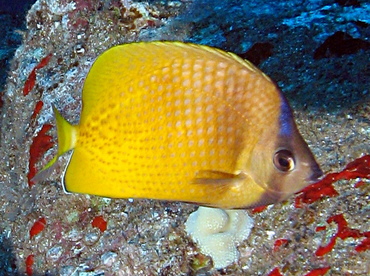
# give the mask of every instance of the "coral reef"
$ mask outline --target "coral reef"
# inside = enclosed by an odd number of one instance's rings
[[[325,43],[326,39],[337,32],[343,32],[349,40],[353,39],[367,45],[370,37],[369,14],[370,5],[367,1],[301,0],[279,1],[216,1],[196,0],[192,1],[68,0],[38,0],[29,11],[27,17],[27,30],[23,35],[23,43],[15,52],[2,96],[0,146],[0,271],[5,275],[77,275],[81,272],[88,272],[94,275],[198,275],[366,275],[370,269],[369,231],[370,149],[369,138],[370,132],[369,51],[368,47],[359,47],[358,51],[314,59],[315,50]],[[185,232],[184,224],[189,215],[197,207],[190,204],[172,203],[147,200],[117,200],[63,193],[60,176],[69,156],[63,158],[47,182],[33,184],[31,177],[53,157],[56,151],[56,134],[51,107],[53,103],[68,121],[77,123],[81,105],[81,90],[84,79],[94,59],[105,50],[113,45],[139,40],[175,39],[211,45],[244,55],[254,45],[266,45],[267,49],[251,52],[260,55],[257,60],[261,69],[276,81],[292,104],[300,130],[326,172],[342,172],[330,176],[314,187],[282,203],[249,211],[255,225],[248,239],[239,245],[240,259],[224,269],[216,270],[210,258],[202,254]]]
[[[218,269],[226,267],[239,259],[239,253],[236,246],[249,237],[253,225],[253,221],[244,210],[225,210],[200,206],[197,211],[190,214],[188,219],[185,224],[185,229],[188,235],[197,242],[200,251],[204,254],[212,257],[214,267]]]

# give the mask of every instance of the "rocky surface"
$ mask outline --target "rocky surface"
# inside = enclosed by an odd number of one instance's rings
[[[84,195],[64,194],[60,177],[68,157],[63,158],[49,180],[33,185],[29,178],[52,158],[56,150],[56,136],[50,104],[55,105],[70,122],[77,123],[81,105],[81,90],[84,79],[94,59],[106,49],[114,45],[139,40],[180,40],[211,45],[243,55],[258,56],[259,67],[276,81],[291,102],[301,131],[325,171],[338,171],[351,161],[370,153],[369,82],[370,78],[369,23],[370,4],[366,1],[297,1],[238,1],[134,1],[38,0],[27,14],[27,30],[23,35],[22,45],[16,50],[2,96],[0,150],[0,232],[0,275],[78,275],[79,271],[91,275],[117,275],[305,275],[310,272],[323,275],[365,275],[369,270],[370,251],[369,196],[370,161],[362,158],[352,171],[360,173],[352,180],[340,180],[333,185],[338,194],[332,192],[312,203],[297,204],[294,198],[259,212],[248,211],[256,223],[249,238],[238,247],[241,254],[239,262],[220,270],[213,269],[211,259],[199,253],[196,246],[185,233],[184,224],[189,214],[197,208],[193,205],[145,200],[113,200]],[[338,31],[342,33],[341,38],[331,39]],[[346,49],[339,54],[334,51],[339,47]]]

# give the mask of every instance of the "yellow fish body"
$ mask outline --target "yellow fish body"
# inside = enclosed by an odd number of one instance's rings
[[[67,191],[116,198],[146,198],[189,202],[222,208],[246,208],[279,202],[321,177],[321,171],[308,147],[300,135],[293,120],[291,110],[282,94],[270,79],[250,63],[233,54],[205,46],[175,42],[143,42],[117,46],[110,49],[97,58],[85,80],[82,97],[83,105],[79,125],[73,127],[56,112],[59,145],[58,154],[51,162],[67,151],[73,149],[73,153],[64,176],[64,184]]]

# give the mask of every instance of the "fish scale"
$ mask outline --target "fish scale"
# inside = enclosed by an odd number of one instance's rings
[[[140,94],[126,94],[125,102],[129,102],[131,109],[124,105],[117,109],[118,114],[127,114],[131,123],[130,125],[122,126],[121,121],[116,121],[113,127],[115,140],[112,144],[121,149],[121,162],[109,162],[119,165],[115,172],[107,169],[104,173],[119,183],[125,174],[132,180],[131,173],[145,164],[157,160],[152,167],[147,167],[144,175],[138,171],[134,178],[143,183],[152,183],[144,186],[146,191],[150,191],[151,195],[141,195],[137,183],[131,186],[129,180],[124,188],[135,197],[141,196],[168,197],[165,191],[174,192],[164,184],[170,178],[179,191],[186,188],[199,170],[219,170],[234,174],[236,162],[240,147],[234,142],[243,139],[241,130],[235,129],[243,122],[236,121],[235,112],[215,97],[203,91],[213,91],[214,76],[213,75],[215,62],[206,62],[202,60],[186,60],[182,63],[176,61],[170,70],[166,68],[153,73],[138,82],[137,87],[145,97]],[[238,91],[237,86],[238,81],[232,76],[228,82],[229,90],[219,95],[225,100],[225,96],[232,96],[231,91]],[[225,70],[224,78],[235,75],[236,66],[227,67],[224,63],[220,67]],[[148,140],[152,136],[160,138],[150,142],[150,145],[157,145],[158,150],[149,150],[140,140]],[[91,150],[97,149],[96,155],[101,154],[101,150],[97,144],[90,144]],[[207,125],[216,125],[217,129],[207,134],[206,130]],[[224,114],[228,112],[228,116],[224,116],[223,120],[218,122],[214,114]],[[211,146],[214,150],[216,146],[220,148],[216,156],[211,154]],[[166,86],[166,90],[159,92],[155,88],[159,85]],[[155,102],[161,106],[160,111],[150,104]],[[149,126],[156,126],[154,131],[145,131]],[[193,75],[187,85],[179,86],[185,81]],[[110,161],[114,155],[118,159],[117,153],[105,158]],[[190,130],[194,131],[194,135],[184,136]],[[109,104],[115,98],[108,98],[105,106]],[[85,131],[84,124],[80,124],[80,132]],[[125,143],[119,143],[128,137],[133,137]],[[158,195],[153,193],[153,186],[157,187]],[[185,66],[189,71],[181,74],[180,67],[183,71]],[[100,143],[106,140],[102,133]],[[192,109],[189,114],[185,113],[188,108]],[[182,106],[174,106],[177,101]],[[159,150],[159,145],[167,145]],[[106,124],[100,123],[104,130]],[[183,104],[187,98],[187,107]],[[107,149],[108,141],[104,143]],[[181,143],[181,147],[174,145]],[[131,152],[129,156],[124,152]],[[119,166],[123,162],[126,166]],[[176,168],[180,169],[180,172],[176,172]],[[157,171],[163,172],[159,176]],[[230,124],[230,122],[238,122],[235,124]],[[91,128],[86,128],[87,133]],[[80,147],[77,142],[76,148]],[[155,177],[156,181],[151,180]]]
[[[271,80],[251,64],[230,53],[209,47],[177,42],[152,42],[121,45],[110,49],[97,58],[86,79],[82,96],[83,106],[79,126],[70,125],[56,113],[59,142],[58,156],[71,149],[73,153],[65,173],[64,182],[67,191],[123,198],[147,198],[182,201],[226,208],[245,208],[278,201],[292,192],[271,179],[286,177],[273,166],[272,158],[279,148],[279,143],[283,145],[290,138],[302,152],[302,159],[309,165],[317,166],[309,150],[296,129],[290,113],[285,115],[293,130],[291,137],[279,137],[281,107],[285,99]],[[301,169],[305,177],[313,171],[311,167]],[[65,143],[62,138],[69,133],[72,138]],[[307,180],[297,176],[293,177],[307,185]]]

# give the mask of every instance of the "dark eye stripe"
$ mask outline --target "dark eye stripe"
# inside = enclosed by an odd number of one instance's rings
[[[280,93],[281,102],[280,109],[279,123],[280,125],[280,135],[287,136],[291,136],[291,135],[293,131],[292,125],[293,123],[293,115],[291,109],[286,100],[284,96]]]

